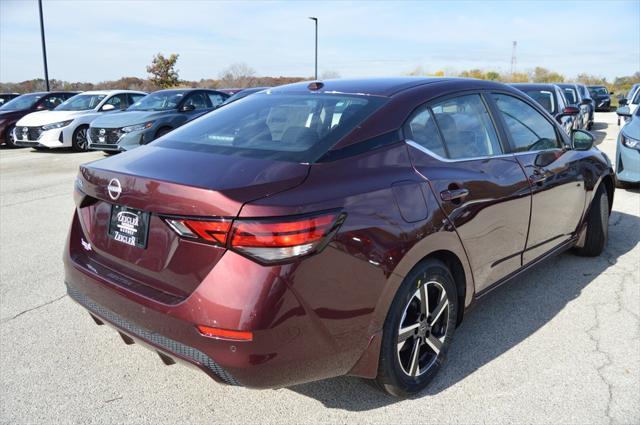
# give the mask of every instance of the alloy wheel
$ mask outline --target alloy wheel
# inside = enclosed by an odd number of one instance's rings
[[[423,284],[418,280],[418,288],[412,296],[405,307],[398,330],[397,347],[397,353],[400,366],[405,374],[412,377],[416,377],[425,373],[436,361],[442,349],[445,339],[449,318],[449,301],[444,287],[438,281],[428,281]]]
[[[76,135],[76,145],[79,150],[87,150],[88,146],[87,133],[87,128],[82,128],[78,129]]]

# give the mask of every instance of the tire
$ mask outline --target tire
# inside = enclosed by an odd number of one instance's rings
[[[592,201],[591,206],[587,220],[587,226],[584,247],[577,247],[575,251],[579,255],[589,257],[594,257],[599,255],[603,252],[606,245],[608,236],[609,210],[609,205],[608,196],[604,186],[601,185]]]
[[[587,130],[590,131],[592,130],[593,126],[593,122],[589,122],[587,126]]]
[[[89,126],[87,125],[80,125],[74,132],[72,138],[72,147],[74,151],[81,152],[85,152],[89,150],[88,147],[87,130],[88,132]]]
[[[424,390],[435,376],[443,363],[455,329],[458,305],[456,286],[448,267],[436,259],[427,259],[418,264],[406,277],[398,290],[385,320],[379,363],[378,375],[376,381],[380,389],[393,396],[406,397]],[[426,292],[428,301],[424,305],[421,300]],[[418,355],[414,355],[416,347]],[[405,332],[400,332],[401,327]]]
[[[13,131],[15,127],[15,125],[11,125],[6,129],[5,134],[5,142],[8,147],[12,148],[16,148],[18,147],[14,142],[13,135]]]

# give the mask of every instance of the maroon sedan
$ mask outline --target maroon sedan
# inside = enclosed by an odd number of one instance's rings
[[[375,379],[384,391],[403,396],[422,390],[440,368],[454,332],[470,305],[493,289],[553,255],[570,248],[583,255],[597,256],[605,247],[615,179],[609,159],[595,147],[590,133],[576,130],[570,137],[544,109],[520,91],[499,83],[464,79],[399,78],[302,83],[284,86],[257,93],[204,116],[139,149],[81,166],[75,188],[76,207],[64,255],[68,294],[89,311],[96,323],[113,325],[126,343],[141,342],[157,352],[167,365],[179,360],[195,365],[219,382],[252,387],[279,387],[341,375]]]

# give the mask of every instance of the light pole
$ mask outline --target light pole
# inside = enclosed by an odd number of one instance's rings
[[[43,55],[44,69],[46,88],[47,91],[50,91],[47,62],[46,47],[44,30],[43,17],[42,0],[38,0],[39,10],[40,25],[41,35],[42,51]]]
[[[309,17],[309,19],[313,20],[315,23],[315,77],[314,77],[317,81],[318,77],[318,18],[314,17]]]

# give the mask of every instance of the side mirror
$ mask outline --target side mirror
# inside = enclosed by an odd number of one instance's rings
[[[620,98],[618,102],[620,106],[624,106],[628,104],[628,99],[624,98]]]
[[[618,116],[627,118],[631,117],[631,114],[629,106],[621,106],[623,107],[619,107],[616,111],[616,113]]]
[[[102,106],[101,110],[104,111],[109,111],[114,110],[116,109],[114,105],[112,104],[106,104]]]
[[[590,98],[584,98],[581,102],[580,104],[583,105],[590,105],[592,101]]]
[[[594,143],[594,138],[591,133],[583,130],[574,130],[572,133],[572,142],[574,150],[584,151],[588,150],[592,148]]]
[[[182,112],[189,112],[195,110],[195,106],[191,104],[186,104],[188,105],[183,105],[180,110]]]

